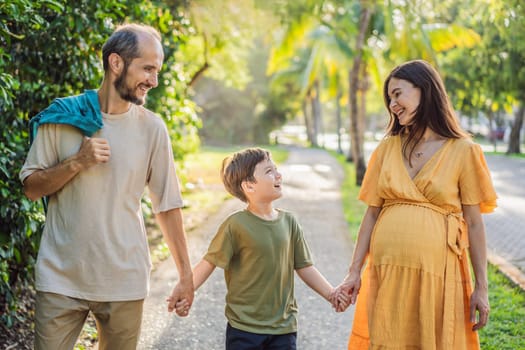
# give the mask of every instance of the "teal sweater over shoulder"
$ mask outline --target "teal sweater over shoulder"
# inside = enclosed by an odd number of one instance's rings
[[[98,95],[96,90],[86,90],[83,94],[56,99],[45,109],[32,118],[29,123],[30,133],[30,143],[32,144],[37,134],[39,126],[43,124],[65,124],[73,126],[77,128],[86,136],[90,137],[103,126],[102,116],[98,99]],[[44,207],[44,211],[47,212],[47,197],[42,198]]]
[[[86,90],[84,93],[79,95],[55,99],[48,107],[31,119],[29,124],[30,130],[30,142],[32,143],[37,133],[39,126],[43,124],[66,124],[76,127],[86,136],[90,137],[103,126],[102,116],[98,99],[98,95],[96,90]]]

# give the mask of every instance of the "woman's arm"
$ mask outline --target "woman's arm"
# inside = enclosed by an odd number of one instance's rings
[[[341,284],[337,289],[338,291],[342,291],[350,295],[350,303],[355,304],[361,284],[361,270],[369,250],[371,235],[382,208],[380,207],[369,206],[364,216],[359,230],[357,242],[353,254],[352,261],[350,265],[348,273]]]
[[[469,236],[469,244],[470,242],[469,252],[475,279],[475,284],[473,293],[471,297],[470,310],[471,323],[475,323],[472,330],[478,330],[482,328],[487,324],[490,308],[488,298],[487,258],[486,251],[486,236],[484,224],[482,219],[479,205],[463,205],[463,215],[467,224]],[[479,316],[476,323],[476,311]]]

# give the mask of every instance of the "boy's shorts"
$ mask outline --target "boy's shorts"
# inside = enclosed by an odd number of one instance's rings
[[[234,328],[228,323],[226,333],[226,350],[239,350],[250,349],[273,350],[296,350],[296,344],[297,332],[276,335],[270,334],[258,334],[244,331]]]
[[[68,350],[73,349],[90,310],[96,319],[99,341],[98,346],[99,350],[106,349],[136,349],[139,338],[144,300],[116,302],[96,302],[73,298],[55,293],[37,292],[36,301],[35,324],[35,350]]]

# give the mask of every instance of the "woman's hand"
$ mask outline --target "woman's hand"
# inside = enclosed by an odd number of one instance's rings
[[[337,287],[332,295],[332,303],[336,309],[337,312],[341,312],[345,310],[348,306],[356,303],[357,298],[361,285],[361,278],[360,273],[355,273],[349,272],[345,277],[342,283]],[[344,295],[349,297],[349,303],[343,301],[347,298],[344,298],[340,295]]]
[[[489,316],[490,310],[489,302],[488,297],[488,292],[486,288],[475,288],[471,296],[470,303],[470,319],[471,323],[474,323],[473,332],[483,328],[487,324]]]

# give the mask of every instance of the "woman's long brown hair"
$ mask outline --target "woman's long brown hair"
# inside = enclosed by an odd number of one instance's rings
[[[461,127],[456,117],[442,80],[437,71],[427,62],[423,60],[413,60],[402,64],[393,69],[386,79],[384,85],[384,101],[390,117],[386,132],[387,136],[402,134],[408,134],[403,144],[403,154],[408,160],[410,165],[410,160],[415,147],[421,140],[427,127],[439,135],[448,138],[461,138],[469,136]],[[421,91],[421,98],[410,125],[402,126],[396,116],[391,112],[389,107],[391,100],[388,93],[388,86],[392,77],[410,82]]]

